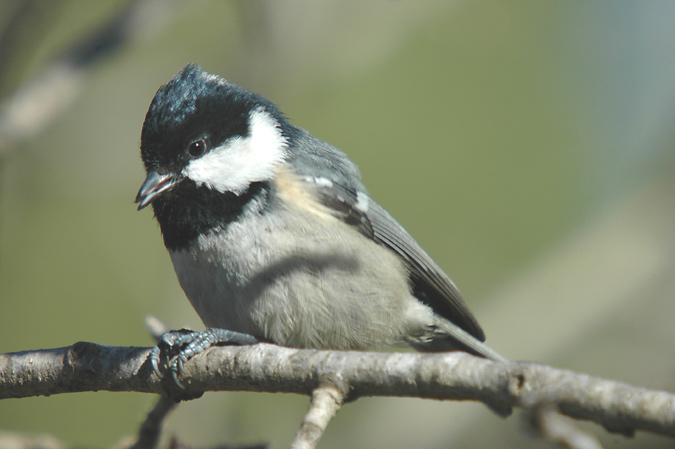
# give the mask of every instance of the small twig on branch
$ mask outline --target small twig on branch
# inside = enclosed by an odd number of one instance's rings
[[[290,449],[311,449],[315,448],[319,440],[325,431],[329,422],[335,417],[341,406],[346,392],[342,391],[336,384],[336,381],[329,384],[323,385],[315,389],[312,393],[311,398],[310,407],[292,444]]]
[[[319,387],[332,385],[345,393],[344,402],[367,396],[399,396],[437,399],[482,401],[494,409],[507,410],[511,405],[531,409],[543,404],[551,404],[570,417],[591,420],[614,432],[630,435],[639,430],[675,437],[675,395],[665,392],[653,391],[586,375],[528,363],[498,363],[459,352],[427,354],[411,353],[381,353],[350,351],[325,351],[287,348],[268,344],[257,344],[252,346],[211,348],[188,362],[179,380],[186,388],[184,395],[195,397],[206,391],[257,391],[294,393],[310,395]],[[13,398],[95,390],[126,391],[167,394],[173,384],[156,376],[146,362],[151,348],[112,347],[80,342],[70,347],[0,355],[0,398]],[[330,408],[320,419],[326,422],[331,413]],[[316,402],[327,400],[322,391]],[[340,383],[326,383],[326,379],[339,379]]]
[[[575,426],[571,419],[560,414],[558,408],[550,404],[543,404],[532,409],[531,423],[542,437],[563,447],[570,449],[602,449],[602,446],[595,436],[584,431]]]
[[[167,396],[161,396],[140,427],[136,441],[130,444],[123,446],[129,449],[154,449],[157,447],[161,434],[163,423],[171,411],[177,407],[178,403]],[[153,315],[148,315],[145,319],[145,323],[152,337],[158,342],[161,337],[161,335],[169,330],[163,322]],[[177,444],[172,444],[172,446],[177,446]]]
[[[153,315],[149,315],[145,317],[145,323],[146,327],[150,334],[157,343],[163,334],[171,330],[160,319]]]
[[[167,415],[179,404],[167,396],[162,396],[156,404],[154,408],[150,411],[140,428],[137,440],[133,444],[129,446],[129,449],[152,449],[156,448],[160,437],[163,422]]]

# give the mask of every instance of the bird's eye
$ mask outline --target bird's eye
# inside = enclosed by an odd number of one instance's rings
[[[196,158],[202,156],[206,152],[207,146],[204,140],[200,139],[191,143],[188,147],[187,151],[191,157]]]

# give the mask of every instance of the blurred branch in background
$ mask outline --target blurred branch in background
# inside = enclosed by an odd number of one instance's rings
[[[177,0],[132,0],[104,24],[96,28],[89,34],[80,38],[59,56],[53,59],[0,105],[0,156],[7,152],[17,144],[33,137],[39,133],[64,111],[75,100],[82,90],[86,76],[95,64],[115,53],[141,36],[147,36],[147,29],[158,30],[168,19]],[[18,45],[18,34],[25,31],[22,26],[33,17],[33,10],[41,8],[51,2],[28,2],[16,8],[13,19],[7,21],[1,35],[1,43],[0,61],[9,59],[10,50]]]
[[[37,0],[28,0],[20,1],[6,1],[0,15],[0,98],[4,98],[15,90],[13,79],[19,77],[19,73],[26,63],[20,56],[34,53],[36,45],[41,42],[50,29],[51,20],[62,6],[63,0],[56,0],[48,2]]]
[[[548,255],[539,259],[523,276],[516,277],[502,290],[482,316],[495,335],[502,335],[506,346],[517,347],[519,341],[527,340],[526,348],[520,355],[533,360],[560,357],[604,342],[595,336],[608,331],[607,327],[616,327],[618,331],[610,331],[616,344],[629,345],[631,341],[647,339],[652,331],[643,325],[661,316],[673,316],[672,298],[675,291],[675,203],[672,199],[675,191],[675,178],[667,176],[655,179],[570,236]],[[603,355],[587,361],[596,368],[615,357],[618,364],[621,354],[606,352],[610,349],[599,346],[590,352]],[[670,352],[672,345],[671,337],[655,338],[656,346],[650,347],[660,357]],[[667,358],[662,360],[664,371],[656,370],[664,379],[672,375],[673,365]],[[641,363],[635,365],[635,372],[641,371]],[[524,328],[527,332],[513,332]],[[539,335],[546,338],[532,338]]]

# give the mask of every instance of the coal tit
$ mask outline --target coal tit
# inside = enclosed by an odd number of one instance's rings
[[[362,349],[404,342],[421,351],[463,350],[498,361],[504,359],[483,343],[485,335],[450,279],[394,218],[368,196],[356,165],[342,152],[290,123],[274,104],[263,97],[189,64],[157,91],[145,118],[141,139],[141,154],[148,175],[136,198],[139,210],[151,204],[181,286],[208,330],[204,332],[171,333],[164,336],[163,343],[180,352],[172,367],[174,374],[187,359],[211,345],[224,342],[247,343],[262,341],[299,348]],[[157,372],[159,354],[155,351],[153,362]]]

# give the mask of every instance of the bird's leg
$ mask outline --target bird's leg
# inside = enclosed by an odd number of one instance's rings
[[[179,381],[178,377],[182,372],[183,366],[188,360],[212,346],[229,344],[244,345],[254,344],[258,342],[256,338],[251,335],[217,328],[210,328],[204,331],[198,332],[186,329],[171,331],[162,334],[157,344],[151,352],[149,359],[154,372],[160,377],[164,377],[160,365],[168,369],[175,383],[181,389],[185,388]],[[175,360],[171,360],[175,355]]]

